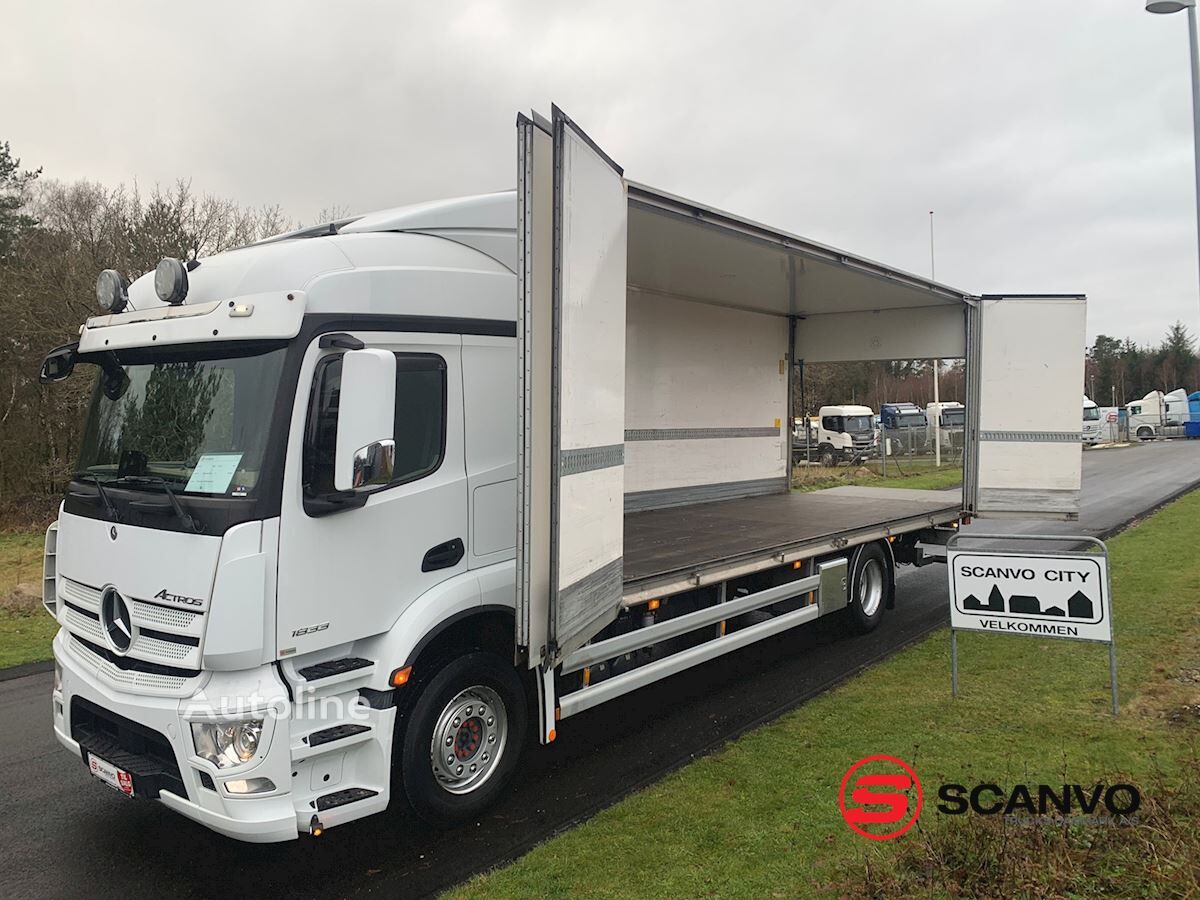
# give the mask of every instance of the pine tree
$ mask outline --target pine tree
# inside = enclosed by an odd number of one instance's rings
[[[29,198],[32,183],[41,173],[43,169],[21,171],[19,159],[12,156],[9,142],[0,142],[0,266],[8,261],[20,238],[37,225],[36,219],[25,211]]]

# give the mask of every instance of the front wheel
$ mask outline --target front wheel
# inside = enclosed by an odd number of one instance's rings
[[[1137,429],[1136,436],[1140,441],[1147,441],[1153,438],[1153,431],[1150,427],[1142,426]]]
[[[863,546],[854,557],[849,585],[850,594],[848,612],[850,623],[854,631],[863,634],[873,631],[882,619],[890,588],[891,562],[887,551],[876,542]]]
[[[492,653],[474,652],[451,661],[424,685],[413,706],[402,737],[398,762],[405,795],[419,816],[438,828],[451,828],[477,817],[499,796],[514,773],[526,739],[527,707],[524,689],[512,666]]]

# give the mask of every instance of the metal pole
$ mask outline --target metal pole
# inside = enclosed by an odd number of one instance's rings
[[[934,246],[934,210],[929,210],[930,236],[930,250],[931,272],[931,281],[936,280]]]
[[[957,647],[956,630],[952,628],[950,632],[951,666],[952,690],[952,697],[957,699],[958,693]]]
[[[1193,147],[1196,195],[1198,252],[1200,249],[1200,48],[1198,48],[1196,10],[1194,6],[1189,6],[1187,10],[1190,52],[1190,63],[1192,87],[1193,121],[1194,138]],[[1200,266],[1200,251],[1196,261]]]
[[[935,416],[936,420],[935,425],[935,439],[934,443],[935,451],[935,468],[940,468],[941,458],[940,436],[941,424],[941,414],[939,392],[939,376],[940,360],[934,359],[933,382],[933,397],[934,407],[936,411]]]
[[[1109,642],[1109,657],[1110,679],[1112,699],[1112,713],[1115,718],[1119,714],[1119,703],[1117,677],[1117,668],[1115,642]]]
[[[796,366],[795,351],[796,329],[796,316],[789,316],[788,352],[787,356],[788,372],[786,380],[787,397],[786,402],[786,462],[788,477],[787,483],[790,491],[793,484],[795,469],[795,386]]]

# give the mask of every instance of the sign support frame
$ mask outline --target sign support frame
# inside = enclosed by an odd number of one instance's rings
[[[1107,546],[1104,541],[1089,535],[1070,535],[974,533],[966,534],[959,532],[953,535],[946,544],[948,575],[950,582],[950,599],[952,606],[955,601],[953,583],[954,576],[950,553],[961,539],[991,541],[999,540],[1068,543],[1072,549],[1054,554],[1058,556],[1076,556],[1097,559],[1095,554],[1079,552],[1079,547],[1089,545],[1099,548],[1104,567],[1105,583],[1108,591],[1109,641],[1099,641],[1092,639],[1070,638],[1087,643],[1105,643],[1108,648],[1112,714],[1115,718],[1119,713],[1119,694],[1117,674],[1116,643],[1112,620],[1111,585],[1111,573]],[[950,631],[951,681],[952,698],[958,699],[958,657],[957,634],[960,629],[955,628],[952,619]],[[1037,637],[1055,639],[1065,638],[1041,634]]]

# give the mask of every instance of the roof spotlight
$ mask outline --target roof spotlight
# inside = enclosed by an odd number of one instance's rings
[[[109,313],[119,313],[128,305],[128,282],[121,273],[113,269],[105,269],[99,274],[96,284],[96,298],[100,308]]]
[[[182,260],[175,258],[163,258],[156,268],[154,278],[155,291],[160,300],[171,305],[182,304],[188,292],[188,279],[187,268]]]

